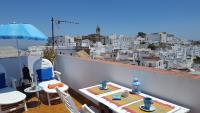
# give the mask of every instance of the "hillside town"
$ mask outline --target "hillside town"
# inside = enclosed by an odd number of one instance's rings
[[[97,25],[96,29],[96,33],[91,34],[84,36],[75,36],[77,37],[69,36],[59,36],[55,37],[54,42],[57,49],[57,54],[70,55],[74,56],[78,54],[77,51],[84,50],[85,54],[87,53],[90,58],[95,59],[105,60],[125,63],[127,64],[143,66],[159,68],[160,69],[165,69],[169,70],[173,69],[178,70],[192,72],[200,70],[199,58],[200,56],[200,45],[198,41],[192,41],[177,37],[173,34],[165,32],[152,33],[148,34],[141,32],[132,37],[124,35],[119,35],[114,33],[108,36],[104,36],[100,34],[101,28]],[[51,45],[53,40],[49,36],[49,40],[48,44]],[[84,57],[84,55],[79,55],[77,56]]]
[[[191,72],[195,74],[200,72],[200,42],[192,40],[187,40],[166,32],[162,32],[152,33],[147,34],[143,32],[139,32],[134,36],[121,35],[114,33],[110,35],[106,36],[101,34],[101,29],[97,24],[96,32],[91,34],[78,36],[68,36],[70,35],[62,36],[54,36],[54,42],[50,36],[47,43],[40,44],[40,46],[36,46],[31,42],[28,43],[29,47],[26,49],[16,49],[16,47],[10,46],[4,46],[0,48],[0,58],[6,57],[21,56],[44,56],[44,51],[47,47],[51,48],[53,43],[57,54],[68,55],[88,58],[92,59],[105,60],[115,62],[119,62],[134,65],[151,67],[168,70],[177,70]],[[5,40],[7,39],[2,39],[1,43],[6,43]],[[26,44],[22,42],[21,45]],[[9,41],[13,41],[10,38]]]

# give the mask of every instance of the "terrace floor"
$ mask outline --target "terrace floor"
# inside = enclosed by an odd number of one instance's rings
[[[51,106],[48,106],[47,100],[46,93],[42,92],[40,92],[40,100],[39,102],[37,98],[36,99],[36,94],[32,93],[34,94],[27,94],[26,102],[27,104],[28,111],[23,110],[25,109],[21,109],[11,112],[12,113],[70,113],[65,106],[61,101],[62,100],[55,100],[51,102]],[[96,105],[90,101],[85,98],[81,95],[71,89],[68,90],[69,93],[72,97],[75,103],[79,110],[83,104],[86,104],[91,105],[96,107]]]
[[[44,103],[41,102],[41,104],[38,103],[38,99],[35,97],[31,98],[30,101],[29,99],[27,103],[28,111],[25,112],[24,110],[23,113],[70,113],[66,108],[64,104],[59,100],[55,100],[55,101],[51,103],[53,104],[49,107],[46,102]],[[80,109],[80,108],[82,104],[74,98],[73,99],[77,107]]]

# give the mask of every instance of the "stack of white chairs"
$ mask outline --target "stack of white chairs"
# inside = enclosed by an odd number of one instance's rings
[[[71,96],[69,96],[71,95],[67,93],[62,91],[58,88],[56,88],[56,90],[62,101],[65,105],[66,107],[70,112],[71,113],[96,113],[91,109],[86,105],[87,104],[82,105],[80,112],[77,108],[77,107],[74,102]]]

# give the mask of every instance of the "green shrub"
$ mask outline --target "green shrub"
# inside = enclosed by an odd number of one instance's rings
[[[43,52],[43,58],[50,60],[52,63],[53,64],[56,57],[56,54],[54,50],[52,50],[54,49],[50,47],[46,47]]]

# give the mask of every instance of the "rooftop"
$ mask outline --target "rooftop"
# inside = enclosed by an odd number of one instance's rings
[[[166,70],[154,68],[139,66],[127,64],[123,64],[118,62],[107,61],[101,60],[96,60],[85,58],[74,57],[65,55],[58,55],[56,59],[55,65],[55,69],[62,73],[61,77],[62,81],[70,87],[70,91],[69,92],[75,101],[75,102],[79,109],[81,105],[86,104],[92,105],[98,108],[98,104],[94,101],[87,98],[79,92],[79,89],[94,85],[98,83],[103,80],[108,80],[127,87],[130,88],[133,77],[137,77],[141,83],[142,91],[153,96],[157,97],[176,104],[189,108],[192,112],[196,113],[200,110],[198,106],[200,101],[199,98],[199,91],[197,90],[200,84],[199,79],[200,81],[200,75],[195,75],[185,72],[169,70]],[[61,113],[68,112],[64,106],[60,101],[55,101],[51,107],[47,106],[46,97],[42,92],[41,101],[43,102],[39,105],[35,105],[37,100],[35,97],[28,98],[28,113],[33,113],[38,112],[47,113],[52,112]],[[4,65],[8,72],[8,76],[14,76],[19,78],[20,71],[19,66],[18,57],[15,58],[8,58],[0,59],[1,64]],[[23,57],[21,59],[21,63],[26,63],[30,70],[30,73],[33,73],[33,63],[40,57],[32,56]]]

